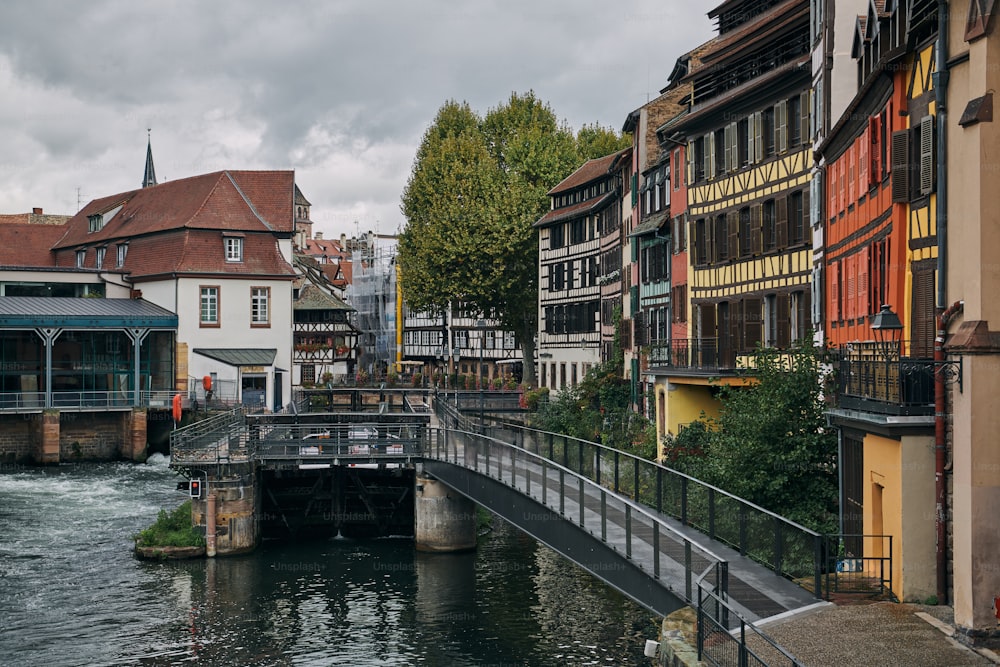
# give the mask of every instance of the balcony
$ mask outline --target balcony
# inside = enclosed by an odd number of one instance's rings
[[[726,341],[715,338],[695,338],[651,343],[649,354],[649,367],[666,367],[694,373],[709,372],[716,374],[731,374],[737,369],[737,350]]]
[[[932,416],[934,412],[934,392],[935,372],[946,372],[948,367],[936,363],[933,359],[905,356],[887,360],[878,353],[874,343],[857,343],[841,349],[839,353],[837,384],[837,408],[884,415],[905,416]],[[909,349],[910,345],[904,345],[903,349]]]

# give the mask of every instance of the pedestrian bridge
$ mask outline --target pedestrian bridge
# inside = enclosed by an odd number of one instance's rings
[[[758,620],[815,605],[818,595],[830,584],[820,535],[764,509],[656,463],[594,443],[514,425],[468,420],[457,408],[440,401],[434,414],[400,415],[371,427],[357,424],[334,427],[311,414],[257,416],[241,415],[177,432],[172,444],[173,466],[180,468],[244,465],[273,470],[355,466],[374,467],[415,467],[498,515],[658,615],[666,615],[687,605],[698,610],[698,642],[702,657],[718,664],[744,664],[755,655],[748,647],[755,643],[757,654],[748,664],[797,664],[752,625]]]

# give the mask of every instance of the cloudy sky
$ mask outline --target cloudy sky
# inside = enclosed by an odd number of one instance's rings
[[[532,90],[575,130],[593,121],[619,130],[627,114],[658,94],[678,56],[710,38],[713,29],[705,13],[718,3],[683,0],[620,0],[616,3],[587,0],[307,0],[288,2],[249,0],[138,2],[131,0],[3,0],[0,13],[0,213],[20,213],[42,206],[46,213],[76,213],[80,202],[141,186],[148,127],[159,182],[224,169],[295,169],[297,183],[313,204],[312,219],[327,236],[369,231],[394,234],[404,223],[398,204],[420,138],[444,100],[464,100],[482,114],[516,92]]]

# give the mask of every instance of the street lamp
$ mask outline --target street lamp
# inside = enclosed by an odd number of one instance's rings
[[[880,353],[885,361],[889,361],[899,357],[899,344],[903,326],[897,314],[892,311],[890,305],[884,304],[876,315],[872,318],[870,326],[874,334]]]

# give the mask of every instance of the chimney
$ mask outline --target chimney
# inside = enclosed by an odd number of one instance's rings
[[[34,207],[31,212],[35,215],[42,215],[43,213],[43,208],[39,207]]]
[[[319,231],[315,231],[314,236],[315,240],[323,240],[323,232]]]

